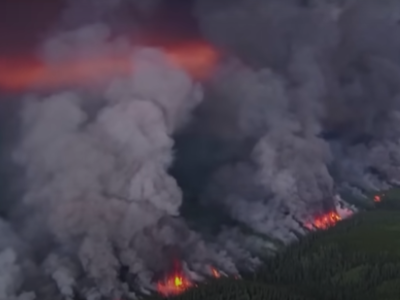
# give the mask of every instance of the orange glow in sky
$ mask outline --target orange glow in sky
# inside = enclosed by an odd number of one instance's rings
[[[134,62],[132,62],[132,53],[126,54],[128,55],[115,57],[97,55],[87,58],[71,59],[50,65],[32,57],[27,56],[7,57],[0,57],[0,89],[5,91],[18,92],[32,89],[48,89],[61,88],[71,86],[84,86],[117,76],[129,75],[134,67]],[[219,58],[219,53],[210,45],[201,41],[187,41],[164,47],[160,47],[164,52],[166,56],[172,63],[188,72],[195,80],[204,80],[209,76],[216,64]]]

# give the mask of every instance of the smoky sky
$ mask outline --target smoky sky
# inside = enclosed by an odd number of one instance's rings
[[[38,0],[34,1],[26,0],[5,0],[0,2],[0,54],[6,54],[25,53],[34,50],[59,20],[60,16],[67,6],[65,1],[61,0]],[[173,38],[181,38],[189,36],[198,36],[199,32],[198,27],[192,13],[193,0],[172,0],[163,2],[156,6],[156,10],[152,10],[151,14],[138,13],[138,8],[129,4],[124,16],[127,24],[131,23],[129,20],[140,18],[143,27],[150,31],[163,32]],[[90,15],[90,11],[83,11],[83,15]]]
[[[29,55],[35,52],[59,21],[62,14],[67,7],[66,1],[60,0],[5,0],[0,2],[0,56]],[[200,36],[198,27],[192,12],[193,0],[170,0],[157,3],[155,10],[151,8],[151,13],[144,13],[137,7],[128,4],[128,11],[124,13],[124,21],[128,25],[123,33],[129,35],[130,25],[139,18],[142,31],[162,33],[158,36],[165,36],[166,41],[196,37]],[[7,199],[17,196],[18,187],[13,187],[13,179],[18,176],[15,167],[10,169],[11,160],[8,154],[16,137],[18,130],[17,112],[20,104],[18,97],[10,96],[0,89],[0,149],[1,167],[0,176],[1,180],[0,189],[0,194]],[[90,11],[82,11],[82,15],[90,15]],[[0,213],[4,210],[0,204]],[[74,27],[74,20],[69,25]]]
[[[62,2],[58,1],[40,0],[36,1],[22,0],[13,1],[9,0],[1,1],[0,8],[0,52],[9,54],[16,51],[20,52],[33,49],[39,42],[46,31],[50,29],[52,23],[55,22],[62,9]]]

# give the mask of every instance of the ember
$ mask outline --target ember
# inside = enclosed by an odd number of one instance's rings
[[[333,226],[338,222],[342,220],[342,219],[337,212],[333,211],[332,211],[317,217],[311,222],[305,224],[305,228],[306,227],[311,230],[312,229],[326,229]]]
[[[118,76],[130,75],[132,68],[132,52],[125,55],[116,57],[97,55],[83,59],[72,59],[49,65],[33,57],[0,57],[0,88],[6,91],[17,92],[26,90],[31,88],[42,89],[62,88],[72,86],[85,86]],[[198,41],[188,41],[190,42],[181,43],[170,46],[162,46],[156,47],[163,51],[170,62],[183,69],[197,80],[203,80],[207,78],[216,64],[219,58],[219,53],[210,45],[204,42]]]
[[[375,203],[378,203],[382,201],[382,196],[380,195],[375,195],[373,199]]]

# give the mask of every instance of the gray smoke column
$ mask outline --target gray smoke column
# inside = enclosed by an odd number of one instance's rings
[[[320,70],[310,49],[299,49],[289,66],[291,86],[287,86],[286,79],[268,69],[256,71],[243,67],[233,72],[225,72],[221,77],[216,79],[216,92],[225,95],[227,100],[237,105],[237,123],[236,138],[253,139],[253,147],[246,161],[222,167],[215,175],[215,180],[211,185],[209,192],[204,196],[204,201],[222,201],[225,208],[236,219],[246,224],[258,232],[274,236],[281,239],[293,229],[298,227],[293,219],[284,217],[284,212],[289,211],[291,216],[298,220],[305,221],[315,213],[321,213],[330,208],[325,201],[333,195],[333,181],[327,168],[331,158],[327,142],[317,136],[321,129],[319,124],[322,112],[321,100],[325,95],[325,87]]]
[[[166,271],[169,258],[165,256],[165,248],[170,246],[181,248],[196,272],[204,272],[207,266],[200,263],[196,264],[196,259],[222,262],[217,252],[208,250],[204,243],[176,217],[182,201],[182,194],[175,181],[166,171],[172,163],[172,134],[186,123],[192,110],[202,100],[202,89],[190,79],[186,73],[170,64],[159,50],[147,48],[137,48],[132,57],[132,77],[116,79],[90,96],[79,90],[64,91],[42,98],[28,98],[22,112],[22,137],[14,158],[24,168],[26,175],[26,192],[21,203],[22,209],[30,207],[34,210],[26,223],[35,218],[41,219],[44,226],[33,232],[30,228],[30,238],[34,241],[45,235],[49,235],[54,239],[50,249],[46,249],[45,270],[57,284],[60,292],[66,297],[72,297],[74,288],[97,300],[95,294],[119,297],[124,289],[118,279],[119,268],[124,265],[137,277],[136,284],[142,288],[152,289],[152,277],[157,271]],[[58,38],[50,49],[61,49],[54,44],[64,39]],[[233,264],[228,261],[226,266],[235,272]],[[103,36],[93,32],[92,37]],[[98,30],[96,26],[86,30]],[[81,48],[73,48],[79,53]]]
[[[20,292],[23,281],[24,283],[24,278],[29,278],[29,270],[26,268],[28,263],[25,258],[23,259],[18,259],[18,254],[22,254],[25,248],[22,242],[12,230],[9,225],[2,221],[0,221],[0,232],[1,232],[0,249],[0,299],[19,300],[31,300],[35,298],[35,294],[32,292]]]
[[[230,216],[257,231],[290,240],[290,230],[298,230],[295,220],[305,221],[311,217],[332,209],[334,205],[333,195],[338,192],[376,191],[399,183],[398,124],[400,85],[398,50],[400,7],[398,1],[305,1],[283,0],[219,1],[197,0],[195,10],[201,29],[207,38],[240,59],[241,63],[229,60],[221,68],[221,72],[215,76],[203,105],[200,123],[193,130],[204,137],[224,140],[248,150],[232,163],[223,162],[214,166],[215,171],[202,198],[204,203],[221,205]]]

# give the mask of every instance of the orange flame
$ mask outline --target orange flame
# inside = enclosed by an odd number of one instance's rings
[[[170,274],[164,278],[164,280],[157,282],[157,289],[158,293],[165,297],[171,296],[178,295],[184,292],[190,288],[194,287],[197,285],[191,281],[188,277],[186,277],[183,271],[179,262],[175,262],[174,265],[175,270]],[[221,276],[220,272],[214,267],[210,266],[211,273],[214,278],[220,278]]]
[[[170,296],[177,295],[181,293],[194,286],[194,284],[187,278],[182,273],[178,273],[176,274],[172,274],[166,278],[164,280],[157,283],[157,291],[162,295],[166,297],[166,296]]]
[[[305,228],[306,227],[311,230],[312,229],[326,229],[336,225],[337,222],[341,221],[341,217],[339,215],[336,211],[332,211],[317,217],[311,222],[305,224]]]
[[[221,275],[218,270],[213,267],[210,267],[212,275],[214,278],[220,278],[221,276]]]
[[[47,89],[68,87],[69,86],[84,86],[117,76],[129,75],[132,70],[132,53],[128,53],[127,55],[116,57],[103,56],[99,55],[83,59],[73,59],[50,65],[50,66],[39,60],[32,57],[0,57],[0,88],[6,91],[17,92],[35,88]],[[204,80],[210,75],[219,58],[219,53],[209,44],[199,41],[194,41],[190,42],[181,43],[170,46],[158,47],[163,50],[166,56],[172,63],[188,72],[191,76],[197,80]]]
[[[177,295],[185,291],[194,285],[189,278],[186,277],[182,269],[181,263],[177,260],[174,260],[173,265],[173,269],[172,273],[168,274],[165,278],[157,283],[157,291],[162,295],[166,297],[171,296]]]

